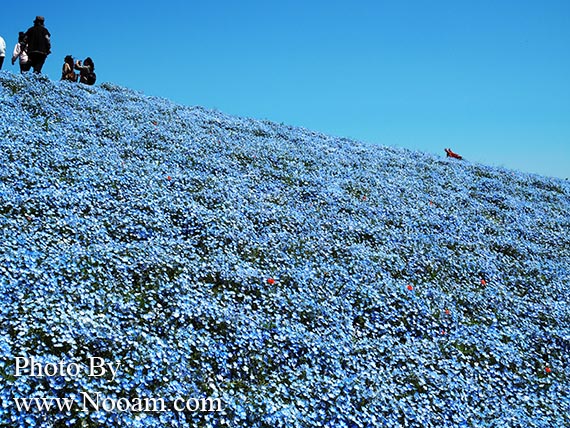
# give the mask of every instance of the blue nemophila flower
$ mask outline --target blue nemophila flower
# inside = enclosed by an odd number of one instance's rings
[[[0,424],[18,427],[43,426],[319,427],[568,426],[569,332],[568,296],[570,248],[567,217],[570,189],[566,182],[394,148],[369,145],[270,122],[235,117],[197,107],[184,107],[110,84],[88,87],[51,82],[41,76],[0,74],[0,297],[0,403]],[[84,411],[80,408],[82,391],[108,399],[163,398],[169,406],[178,398],[219,398],[224,406],[221,412]],[[43,364],[86,364],[93,356],[120,366],[117,375],[14,376],[16,356],[34,356]],[[78,405],[70,410],[18,411],[14,398],[69,397]]]

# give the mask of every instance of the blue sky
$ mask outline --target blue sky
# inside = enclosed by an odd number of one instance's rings
[[[58,80],[64,56],[70,54],[78,58],[93,57],[99,83],[106,81],[185,104],[215,108],[226,113],[281,122],[367,142],[419,150],[444,156],[443,148],[450,147],[471,161],[570,179],[570,0],[488,0],[298,1],[277,2],[255,0],[203,2],[185,1],[126,1],[66,2],[45,0],[21,2],[10,0],[3,2],[0,18],[0,33],[12,51],[18,32],[31,26],[36,15],[44,15],[53,40],[53,53],[48,59],[43,73]],[[19,71],[7,59],[2,70]]]

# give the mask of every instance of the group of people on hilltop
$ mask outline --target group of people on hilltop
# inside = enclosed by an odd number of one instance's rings
[[[18,59],[21,73],[25,73],[32,69],[36,73],[41,73],[42,69],[47,57],[51,52],[51,34],[45,26],[45,20],[43,16],[37,16],[34,21],[34,25],[25,32],[20,32],[17,44],[15,45],[12,57],[12,66]],[[72,55],[67,55],[64,60],[61,79],[76,82],[78,81],[85,84],[92,85],[96,82],[95,68],[93,60],[89,57],[82,61],[74,61]],[[6,46],[4,39],[0,38],[0,69],[1,69],[5,58]]]
[[[61,80],[65,80],[75,82],[79,81],[82,83],[89,85],[93,85],[96,80],[96,75],[94,71],[95,67],[92,59],[88,57],[82,62],[79,60],[75,61],[71,55],[67,55],[64,60],[64,65],[63,63]],[[78,74],[73,70],[78,70],[80,74]]]

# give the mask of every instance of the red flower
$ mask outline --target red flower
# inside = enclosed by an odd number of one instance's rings
[[[273,285],[275,282],[276,281],[272,278],[268,278],[267,281],[268,284]]]
[[[367,200],[367,196],[365,194],[362,198],[363,201],[366,201]]]
[[[481,285],[485,286],[487,284],[486,280],[482,278],[480,282],[481,284]]]
[[[408,285],[407,288],[410,292],[411,291],[413,290],[413,286],[412,285]]]
[[[171,176],[167,176],[167,180],[170,181],[171,180]]]
[[[551,373],[551,371],[552,371],[550,367],[547,366],[545,369],[546,374],[547,373]]]
[[[445,309],[445,313],[446,315],[450,315],[450,310],[449,309]]]

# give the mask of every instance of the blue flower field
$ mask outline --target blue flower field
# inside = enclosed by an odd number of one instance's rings
[[[570,427],[570,182],[452,159],[408,150],[361,143],[262,120],[239,118],[198,107],[186,107],[106,83],[96,87],[0,72],[0,427],[241,427],[245,428],[500,427]],[[82,364],[81,372],[42,376],[17,374],[16,361],[25,357],[49,367]],[[91,357],[119,365],[116,373],[91,376],[83,369]],[[177,398],[222,403],[219,409],[173,409]],[[168,409],[150,412],[132,405],[142,398],[163,399]],[[105,408],[84,408],[84,393],[107,399]],[[21,408],[22,399],[54,399],[43,408]],[[70,400],[60,409],[55,399]]]

